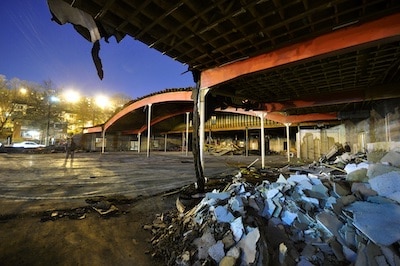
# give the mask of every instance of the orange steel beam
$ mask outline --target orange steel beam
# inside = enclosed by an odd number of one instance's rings
[[[304,122],[330,120],[338,120],[338,115],[336,112],[326,113],[316,113],[300,115],[291,115],[289,116],[281,113],[275,112],[266,112],[266,119],[276,122],[283,123],[281,124],[290,123],[295,124]],[[248,115],[255,116],[259,116],[260,111],[245,111],[244,109],[228,108],[223,110],[219,109],[217,111],[227,112],[232,113]]]
[[[317,121],[338,120],[338,117],[336,112],[332,112],[334,113],[316,113],[300,115],[293,115],[287,116],[283,114],[277,113],[267,113],[267,114],[266,118],[273,121],[283,123],[283,124],[287,123],[296,124],[304,122]]]
[[[134,102],[128,106],[124,108],[107,121],[104,126],[104,130],[106,130],[115,122],[127,114],[135,110],[151,104],[166,102],[177,101],[193,101],[192,96],[192,91],[177,91],[175,92],[170,92],[162,93],[150,96]]]
[[[380,100],[400,97],[400,83],[395,83],[382,86],[376,86],[365,89],[361,89],[347,92],[341,95],[336,93],[337,94],[331,94],[319,95],[318,98],[305,98],[301,100],[295,100],[280,102],[270,102],[264,104],[264,110],[268,112],[272,112],[283,111],[288,109],[299,108],[311,107],[316,106],[323,106],[337,104],[342,104],[352,102],[358,102],[376,100]]]
[[[332,53],[336,53],[340,50],[358,46],[386,39],[393,40],[400,39],[400,13],[399,13],[359,25],[353,25],[347,28],[343,28],[310,40],[288,46],[271,52],[219,67],[206,70],[201,72],[201,87],[204,88],[213,86],[238,77],[244,75],[280,66],[298,61]]]
[[[188,109],[183,109],[178,112],[173,113],[169,113],[166,115],[160,116],[153,119],[151,121],[150,125],[152,126],[160,122],[170,118],[181,114],[185,114],[187,112],[192,112],[193,110],[193,108],[186,108]],[[144,124],[138,131],[137,129],[137,133],[141,133],[147,130],[147,124]]]

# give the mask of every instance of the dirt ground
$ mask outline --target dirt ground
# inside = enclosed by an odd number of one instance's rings
[[[104,217],[95,211],[90,209],[81,217],[72,219],[68,216],[45,221],[46,213],[27,213],[19,216],[1,217],[0,226],[0,265],[162,265],[162,262],[152,258],[150,240],[152,236],[150,232],[143,229],[144,225],[151,224],[157,214],[165,211],[174,208],[176,197],[172,195],[167,197],[157,196],[139,199],[130,203],[120,205],[116,204],[119,210],[118,214]]]
[[[163,258],[153,258],[150,241],[153,236],[150,231],[143,229],[144,225],[152,224],[157,214],[162,214],[175,209],[176,193],[165,196],[164,191],[179,191],[176,185],[168,187],[171,182],[180,182],[181,187],[188,186],[184,181],[193,171],[192,166],[180,157],[162,156],[153,156],[151,160],[132,154],[111,154],[101,158],[97,155],[79,155],[73,167],[65,170],[59,167],[63,161],[63,155],[29,155],[25,157],[3,154],[0,163],[0,174],[2,197],[0,204],[0,265],[165,265]],[[89,202],[83,198],[74,199],[79,193],[89,195],[95,190],[100,195],[109,188],[118,191],[130,186],[142,192],[138,196],[133,193],[116,198],[108,195],[106,201],[115,205],[118,211],[103,216],[92,207],[97,203]],[[226,169],[238,169],[238,161],[248,166],[255,158],[239,157],[220,157],[214,162],[209,158],[208,168],[222,172]],[[22,197],[28,194],[34,199],[41,199],[38,195],[56,195],[60,199],[66,199],[64,204],[52,204],[51,197],[43,200],[43,204],[35,207],[28,204],[33,201]],[[149,189],[163,191],[153,197],[143,192],[140,186],[145,186]],[[161,165],[171,171],[159,173],[148,165]],[[271,160],[285,163],[285,156],[279,156]],[[90,165],[92,173],[87,173],[86,165]],[[14,198],[5,198],[4,195],[13,195]],[[165,178],[173,173],[173,179]],[[134,181],[133,172],[139,179]],[[162,180],[155,176],[165,175]],[[135,164],[130,163],[134,155]],[[21,174],[21,166],[25,174]],[[96,173],[95,179],[92,172]],[[80,202],[77,206],[76,201]]]

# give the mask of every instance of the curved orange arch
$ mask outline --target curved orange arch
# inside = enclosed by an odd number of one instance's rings
[[[185,114],[187,112],[192,112],[193,110],[193,108],[188,108],[178,111],[180,112],[170,113],[166,115],[155,118],[154,121],[152,118],[150,125],[152,126],[158,123],[167,119],[181,114]],[[147,125],[148,124],[144,125],[137,131],[137,133],[141,133],[146,130],[147,130]]]
[[[134,102],[120,111],[107,121],[104,125],[103,131],[105,131],[114,123],[119,119],[131,112],[138,109],[151,104],[176,101],[193,101],[192,96],[192,91],[175,91],[173,92],[167,92],[154,95],[150,96]]]

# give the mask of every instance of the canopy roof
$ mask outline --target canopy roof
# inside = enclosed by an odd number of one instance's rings
[[[312,0],[281,1],[275,0],[242,1],[222,0],[181,1],[167,0],[50,0],[48,3],[62,1],[90,15],[98,27],[101,37],[115,36],[118,40],[128,35],[182,63],[188,65],[188,69],[201,72],[201,86],[211,88],[210,101],[214,108],[239,107],[283,113],[289,123],[294,116],[297,122],[312,120],[312,114],[334,113],[333,119],[339,119],[347,114],[359,114],[389,99],[395,104],[400,96],[400,1],[388,0]],[[93,36],[78,26],[80,33],[93,40]]]

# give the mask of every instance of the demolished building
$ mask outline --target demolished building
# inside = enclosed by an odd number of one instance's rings
[[[151,136],[151,126],[163,121],[167,124],[178,121],[181,125],[189,125],[189,119],[184,120],[182,111],[191,114],[191,138],[197,184],[204,189],[203,156],[206,140],[206,124],[209,120],[210,128],[218,124],[216,113],[229,112],[234,117],[239,114],[259,118],[258,144],[263,170],[266,142],[266,125],[271,121],[280,125],[284,137],[275,137],[277,147],[287,153],[289,162],[292,155],[309,160],[317,160],[328,152],[334,144],[348,142],[353,152],[396,151],[400,141],[399,119],[400,79],[400,2],[380,0],[374,1],[294,1],[286,4],[276,1],[144,1],[95,1],[47,0],[55,21],[61,24],[71,22],[82,35],[93,43],[92,55],[100,77],[104,75],[98,55],[101,39],[113,36],[119,41],[127,35],[136,39],[188,66],[196,84],[191,93],[192,104],[184,103],[178,112],[175,105],[170,112],[151,117],[152,102],[147,102],[147,116],[142,119],[138,128],[132,128],[132,118],[125,109],[103,125],[91,131],[99,135],[99,142],[103,151],[106,143],[119,143],[120,135],[147,132],[147,152]],[[230,260],[227,265],[234,265],[239,258],[242,264],[263,263],[265,259],[280,263],[308,265],[336,261],[361,265],[395,265],[399,263],[397,225],[398,191],[398,171],[383,169],[389,167],[399,168],[392,161],[371,164],[346,174],[349,179],[344,187],[332,176],[315,173],[283,175],[277,180],[250,185],[243,181],[234,181],[227,189],[207,194],[199,205],[178,217],[185,226],[178,235],[193,240],[197,248],[195,261],[211,259],[215,262]],[[267,220],[272,231],[285,240],[269,243],[257,219]],[[191,263],[194,258],[192,251],[186,250],[174,258],[173,263]],[[159,133],[167,135],[172,128],[163,128]],[[209,226],[218,233],[217,237],[206,230]],[[253,216],[243,212],[245,208],[251,208]],[[231,231],[232,236],[224,236],[226,227]],[[240,130],[247,133],[247,127],[244,123]],[[113,126],[123,126],[112,133]],[[273,250],[269,255],[265,253],[269,248]],[[190,132],[187,127],[181,134]],[[368,223],[372,220],[373,230]],[[245,137],[246,146],[250,141]],[[382,228],[390,228],[389,233]],[[301,247],[292,247],[300,243]]]

